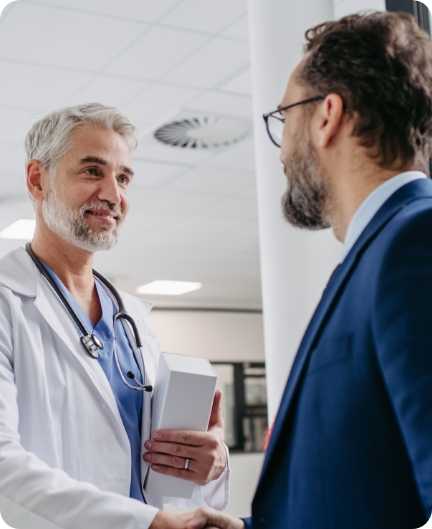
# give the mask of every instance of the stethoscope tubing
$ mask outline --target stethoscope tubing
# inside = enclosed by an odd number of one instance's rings
[[[143,383],[136,381],[136,386],[134,386],[127,381],[121,368],[116,348],[116,338],[114,334],[114,348],[113,352],[117,368],[123,381],[127,387],[139,391],[151,392],[153,387],[145,383],[146,374],[145,369],[143,374],[133,343],[131,343],[129,334],[124,325],[123,320],[128,322],[132,330],[137,350],[141,350],[142,344],[139,332],[136,324],[132,317],[127,313],[120,295],[115,288],[106,278],[93,269],[93,274],[109,291],[113,297],[118,307],[118,311],[114,315],[113,327],[118,320],[123,328],[133,354],[134,360],[138,367],[143,378]],[[89,356],[94,359],[99,359],[99,354],[96,348],[101,348],[100,342],[93,334],[89,333],[80,319],[71,306],[59,287],[50,275],[43,264],[33,251],[30,243],[27,243],[25,249],[42,276],[46,279],[57,295],[61,303],[66,309],[81,333],[80,340]]]
[[[41,274],[45,277],[59,298],[62,303],[69,313],[71,317],[74,321],[76,325],[79,329],[82,335],[87,336],[88,334],[87,330],[66,299],[58,285],[53,281],[48,272],[44,266],[36,255],[33,251],[29,242],[25,247],[28,254],[29,255]]]

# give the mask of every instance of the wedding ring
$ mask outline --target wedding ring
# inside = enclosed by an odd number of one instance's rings
[[[189,458],[185,458],[184,466],[184,470],[188,471],[190,466],[190,462],[191,462]]]

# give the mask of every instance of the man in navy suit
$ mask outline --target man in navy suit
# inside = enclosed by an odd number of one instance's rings
[[[427,523],[432,507],[432,183],[426,176],[432,141],[432,43],[407,14],[379,12],[352,16],[308,30],[305,56],[293,72],[279,109],[265,117],[272,141],[281,148],[281,159],[289,185],[282,202],[286,220],[299,228],[319,229],[331,226],[336,237],[344,243],[344,256],[328,283],[300,345],[279,408],[252,507],[252,517],[242,521],[213,511],[199,510],[190,528],[259,529],[412,529]]]

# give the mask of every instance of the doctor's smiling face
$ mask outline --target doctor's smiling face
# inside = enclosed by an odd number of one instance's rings
[[[124,219],[128,209],[127,204],[126,192],[133,176],[131,166],[129,149],[122,137],[113,131],[91,125],[83,125],[74,131],[71,138],[71,148],[46,175],[46,190],[41,209],[43,221],[54,233],[85,250],[94,251],[111,248],[117,240],[118,227]]]
[[[44,160],[45,151],[40,148],[39,159],[31,159],[28,164],[28,188],[35,202],[37,218],[37,229],[47,232],[87,252],[92,252],[111,248],[117,240],[118,230],[128,211],[127,191],[133,177],[133,171],[131,167],[131,149],[130,138],[100,123],[85,122],[75,126],[65,137],[64,145],[51,145],[51,152],[59,153],[54,159]]]

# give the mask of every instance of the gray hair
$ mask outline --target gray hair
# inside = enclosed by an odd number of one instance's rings
[[[71,134],[76,128],[85,124],[92,124],[112,130],[123,137],[131,151],[137,147],[136,130],[133,124],[113,107],[108,107],[98,103],[92,103],[62,109],[51,113],[34,124],[26,136],[25,142],[26,160],[27,164],[30,160],[38,160],[47,168],[52,166],[67,153],[70,147]]]

